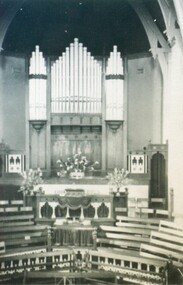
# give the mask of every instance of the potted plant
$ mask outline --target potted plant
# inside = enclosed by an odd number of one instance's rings
[[[68,174],[71,178],[79,179],[84,177],[86,172],[92,172],[94,169],[95,165],[100,164],[96,161],[95,163],[91,163],[80,151],[79,153],[75,154],[72,156],[68,157],[65,161],[61,158],[62,159],[57,160],[57,164],[59,165],[59,171],[57,172],[57,176],[62,177],[63,177]]]
[[[21,192],[23,193],[24,203],[25,205],[25,199],[26,195],[34,195],[37,193],[43,193],[42,188],[40,187],[37,189],[35,189],[35,186],[43,183],[42,174],[42,172],[39,167],[37,170],[30,169],[21,173],[21,175],[23,178],[22,184],[19,190],[19,192]]]
[[[108,173],[107,177],[109,180],[109,184],[113,186],[114,186],[115,190],[114,193],[116,193],[116,195],[120,195],[119,193],[121,188],[125,186],[129,183],[129,179],[128,178],[129,172],[123,168],[122,169],[118,168],[114,168],[113,172],[109,173]]]

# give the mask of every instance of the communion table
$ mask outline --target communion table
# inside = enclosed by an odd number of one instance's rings
[[[56,244],[60,244],[62,246],[74,245],[77,246],[91,246],[93,245],[93,241],[92,234],[94,230],[94,227],[90,226],[86,226],[79,223],[74,224],[74,223],[65,225],[59,226],[57,226],[55,232],[55,240]]]

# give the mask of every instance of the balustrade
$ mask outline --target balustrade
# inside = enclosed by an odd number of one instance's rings
[[[36,204],[38,208],[36,212],[38,213],[38,219],[47,218],[53,219],[57,218],[61,218],[65,219],[74,218],[70,211],[72,208],[72,206],[65,204],[63,205],[59,203],[59,201],[56,197],[58,196],[50,197],[46,197],[42,196],[40,201],[39,195],[35,198],[37,199],[37,203]],[[74,207],[74,209],[76,209],[80,210],[80,215],[76,217],[83,221],[85,218],[90,219],[90,218],[95,219],[104,218],[111,219],[112,217],[112,197],[110,200],[109,196],[106,200],[105,197],[102,199],[97,199],[100,201],[94,202],[96,201],[92,201],[92,196],[91,199],[90,204],[86,206],[80,205]],[[57,211],[59,206],[61,210],[66,209],[66,213],[64,216],[60,216]],[[87,212],[90,208],[92,213],[94,209],[94,216],[91,212],[91,215]],[[62,198],[58,198],[61,200],[62,202]],[[62,213],[63,215],[63,210]],[[79,211],[77,214],[78,215]]]

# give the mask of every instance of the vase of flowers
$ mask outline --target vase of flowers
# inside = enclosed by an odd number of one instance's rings
[[[130,183],[128,178],[129,172],[123,168],[122,169],[118,168],[114,168],[113,172],[109,173],[107,176],[107,177],[109,180],[109,185],[111,185],[114,187],[111,187],[116,189],[112,189],[112,192],[116,194],[117,196],[120,195],[120,189]]]
[[[21,173],[21,175],[23,178],[22,184],[19,190],[19,192],[23,192],[24,204],[25,206],[25,201],[26,195],[35,195],[38,193],[44,194],[43,193],[42,187],[40,187],[37,189],[35,189],[35,186],[43,183],[42,174],[42,172],[39,167],[37,170],[30,169]]]
[[[75,154],[72,156],[68,157],[65,161],[62,159],[57,160],[57,164],[59,165],[59,171],[57,172],[57,176],[62,177],[66,176],[67,174],[70,178],[75,179],[80,179],[84,177],[86,172],[92,172],[94,169],[95,165],[100,164],[96,161],[95,163],[92,163],[86,158],[87,157],[80,152],[76,154]]]

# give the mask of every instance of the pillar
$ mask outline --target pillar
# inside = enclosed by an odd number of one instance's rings
[[[167,78],[168,82],[164,82],[167,86],[168,84],[167,93],[164,92],[163,105],[164,103],[163,126],[164,130],[163,135],[163,141],[168,140],[169,155],[168,160],[168,184],[169,192],[172,187],[174,190],[174,208],[175,220],[179,219],[183,220],[183,210],[182,206],[183,194],[182,190],[183,178],[182,172],[183,170],[183,161],[182,157],[183,151],[183,118],[182,114],[183,106],[183,98],[182,94],[183,86],[183,53],[182,46],[175,40],[172,46],[171,52],[168,57],[168,74]]]

